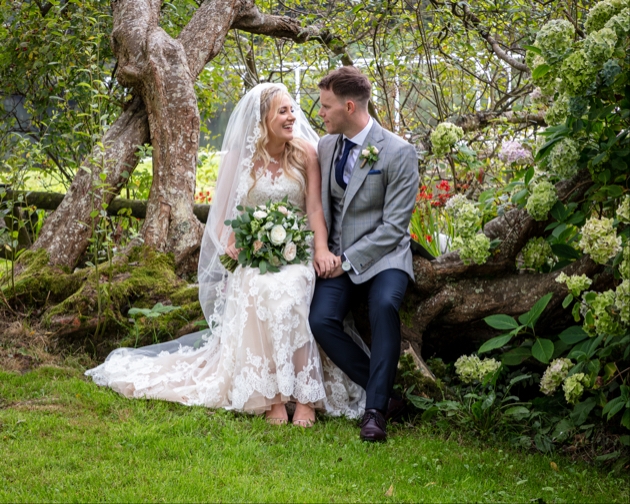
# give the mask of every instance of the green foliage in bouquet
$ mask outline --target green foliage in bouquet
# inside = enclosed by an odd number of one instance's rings
[[[281,202],[268,202],[264,205],[259,205],[255,208],[238,206],[237,209],[243,212],[235,220],[225,220],[225,225],[231,226],[234,231],[236,248],[240,250],[237,261],[224,254],[220,259],[225,268],[232,273],[238,265],[259,268],[261,274],[268,272],[278,272],[281,265],[307,263],[310,257],[310,246],[313,236],[313,232],[307,229],[307,220],[298,207],[291,205],[286,196]]]

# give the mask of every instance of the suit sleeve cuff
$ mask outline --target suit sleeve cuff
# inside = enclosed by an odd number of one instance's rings
[[[358,275],[359,273],[352,263],[352,262],[348,260],[347,256],[344,254],[342,254],[343,261],[348,262],[351,266],[354,273]]]

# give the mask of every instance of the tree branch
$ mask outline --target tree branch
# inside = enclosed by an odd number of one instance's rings
[[[478,32],[483,39],[489,44],[493,51],[499,58],[507,63],[515,69],[526,73],[530,73],[529,67],[525,64],[508,55],[503,49],[498,42],[482,24],[481,20],[471,11],[467,3],[462,2],[457,4],[451,3],[452,11],[454,15],[462,20],[465,26],[473,29]]]

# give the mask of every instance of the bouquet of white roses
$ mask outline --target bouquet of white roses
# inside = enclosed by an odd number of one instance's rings
[[[243,213],[234,220],[226,220],[225,225],[231,226],[235,235],[235,248],[241,249],[237,261],[225,254],[220,257],[221,262],[227,270],[233,272],[239,264],[252,267],[258,267],[262,275],[268,271],[278,272],[280,265],[306,263],[310,258],[310,245],[314,232],[307,230],[307,220],[298,207],[289,204],[286,196],[281,202],[268,202],[264,205],[259,205],[255,208],[238,206],[237,209]]]

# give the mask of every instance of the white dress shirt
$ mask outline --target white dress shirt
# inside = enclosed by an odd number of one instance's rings
[[[351,177],[354,166],[361,150],[361,148],[373,124],[373,120],[370,116],[367,124],[358,134],[351,138],[350,138],[343,134],[343,140],[348,139],[357,145],[349,151],[348,159],[344,168],[343,177],[344,182],[348,184]]]

